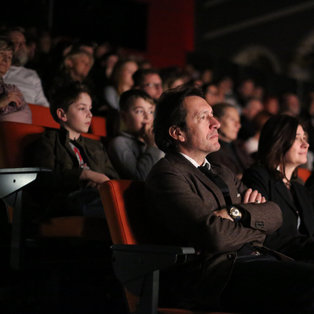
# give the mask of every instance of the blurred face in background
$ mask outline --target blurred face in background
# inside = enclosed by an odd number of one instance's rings
[[[132,79],[133,74],[137,71],[138,67],[136,63],[132,61],[128,61],[130,62],[126,62],[122,67],[120,74],[120,78],[123,84],[128,86],[130,88],[134,85],[133,78]]]
[[[153,99],[158,100],[162,93],[163,92],[162,81],[159,75],[154,73],[150,74],[146,74],[143,82],[141,86],[142,89],[153,98]]]
[[[0,77],[1,77],[6,74],[6,73],[10,67],[12,63],[13,53],[13,51],[11,50],[0,50]]]
[[[13,42],[14,46],[14,58],[17,60],[15,61],[16,65],[18,65],[22,66],[26,64],[28,60],[28,54],[25,37],[23,33],[19,31],[11,31],[9,35],[10,40]]]
[[[279,110],[279,102],[277,98],[276,97],[272,97],[268,99],[267,100],[264,105],[264,110],[274,115],[278,114]]]
[[[66,61],[66,65],[73,79],[80,81],[83,81],[87,76],[93,64],[93,60],[92,56],[87,53],[82,52],[82,53],[77,54],[72,56],[67,60]]]
[[[253,99],[249,101],[245,107],[242,112],[249,120],[252,120],[257,114],[258,113],[263,110],[263,105],[261,101],[257,99]]]
[[[224,115],[218,119],[220,123],[219,137],[224,141],[227,142],[231,142],[237,139],[238,133],[240,129],[241,126],[239,113],[238,113],[237,109],[231,107],[227,107],[224,112]]]
[[[205,98],[210,105],[212,106],[222,101],[222,99],[219,94],[219,91],[216,85],[212,84],[208,86],[205,93]]]

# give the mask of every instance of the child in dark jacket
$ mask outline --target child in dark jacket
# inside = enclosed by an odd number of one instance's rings
[[[49,180],[43,180],[46,192],[48,188],[50,193],[45,193],[45,216],[78,215],[104,217],[104,211],[96,187],[100,184],[108,180],[118,178],[118,174],[112,166],[102,144],[98,141],[81,136],[82,133],[87,133],[92,120],[92,101],[88,89],[82,84],[76,82],[61,87],[57,90],[52,98],[50,110],[53,117],[60,125],[60,130],[46,130],[40,137],[40,138],[29,146],[26,153],[26,164],[29,166],[48,168],[52,170],[52,174],[49,175]]]

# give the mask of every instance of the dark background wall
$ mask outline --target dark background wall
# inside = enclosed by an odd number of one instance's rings
[[[35,1],[23,0],[17,2],[7,1],[5,5],[1,10],[1,23],[8,25],[22,25],[26,27],[36,26],[42,28],[49,28],[54,36],[63,35],[95,40],[100,42],[106,40],[114,44],[141,50],[146,50],[148,3],[128,0],[116,0],[112,1],[96,0],[68,0],[64,1],[60,0],[49,0]]]
[[[17,2],[7,1],[1,8],[1,24],[8,25],[36,26],[42,29],[49,28],[54,36],[61,35],[92,39],[100,42],[104,41],[140,51],[151,60],[154,66],[161,67],[176,65],[182,66],[188,61],[200,68],[210,66],[219,74],[230,73],[238,77],[253,73],[262,80],[269,75],[274,75],[268,84],[273,85],[283,77],[296,88],[295,78],[300,82],[313,82],[314,64],[314,25],[313,21],[314,11],[314,0],[278,0],[274,1],[230,0],[84,0],[77,1],[47,0],[34,1],[22,0]],[[242,65],[236,62],[237,57],[241,59]],[[252,52],[252,47],[257,49]]]

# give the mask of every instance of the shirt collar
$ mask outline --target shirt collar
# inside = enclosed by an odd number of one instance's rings
[[[199,164],[192,158],[188,156],[183,153],[180,152],[181,155],[189,161],[197,168],[199,167]],[[208,169],[209,170],[211,169],[211,165],[207,159],[205,157],[205,159],[202,165],[200,166],[206,166]]]

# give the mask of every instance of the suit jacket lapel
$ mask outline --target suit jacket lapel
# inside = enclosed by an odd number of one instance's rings
[[[171,159],[174,159],[174,161],[178,167],[181,167],[182,173],[189,173],[198,178],[214,195],[220,207],[222,207],[226,206],[225,200],[223,195],[220,189],[203,173],[198,169],[189,161],[184,157],[178,153],[176,154],[169,154],[167,157]]]

